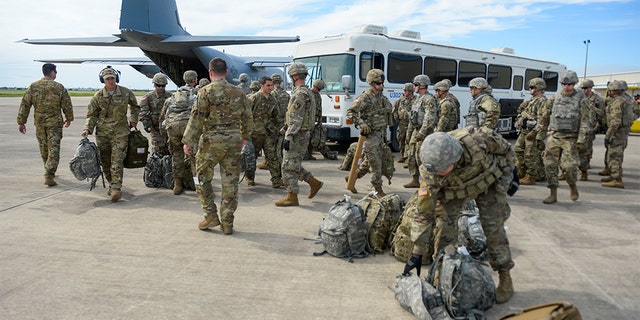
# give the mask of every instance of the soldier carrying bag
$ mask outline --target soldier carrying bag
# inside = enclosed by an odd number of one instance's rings
[[[147,161],[149,145],[148,140],[139,130],[135,129],[130,131],[128,138],[128,147],[126,156],[124,160],[124,168],[140,168],[145,166]]]

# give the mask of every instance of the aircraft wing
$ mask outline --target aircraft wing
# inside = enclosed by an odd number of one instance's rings
[[[285,64],[293,62],[291,57],[242,57],[246,63],[252,67],[278,67],[282,68]]]
[[[72,64],[93,63],[104,64],[127,65],[155,65],[153,61],[146,57],[132,57],[128,58],[77,58],[55,59],[39,59],[35,61],[46,63],[61,63]]]
[[[165,43],[182,44],[189,47],[208,46],[234,45],[251,44],[283,43],[284,42],[296,42],[300,41],[299,36],[291,37],[281,37],[259,36],[202,36],[180,35],[176,35],[174,36],[170,36],[160,42]]]
[[[72,45],[79,46],[77,45],[90,46],[109,46],[132,47],[138,47],[130,43],[118,36],[109,36],[105,37],[95,37],[73,38],[62,38],[40,39],[30,39],[26,38],[16,42],[21,42],[29,44],[40,45]]]

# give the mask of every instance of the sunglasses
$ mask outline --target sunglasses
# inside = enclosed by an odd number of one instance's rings
[[[380,82],[374,81],[373,83],[376,85],[382,85],[383,83],[384,82]]]
[[[166,85],[153,84],[155,85],[153,86],[160,87],[166,87]]]
[[[565,86],[572,86],[576,84],[571,83],[563,83],[560,85]]]

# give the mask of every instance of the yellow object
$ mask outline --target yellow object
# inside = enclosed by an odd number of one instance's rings
[[[640,119],[636,119],[632,124],[630,131],[633,133],[640,133]]]

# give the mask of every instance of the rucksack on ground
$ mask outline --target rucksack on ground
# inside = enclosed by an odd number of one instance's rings
[[[143,173],[143,180],[146,186],[152,188],[158,188],[162,187],[172,189],[173,187],[172,160],[172,155],[162,155],[156,153],[149,155]]]
[[[104,177],[100,162],[97,146],[85,136],[81,139],[74,155],[69,163],[70,170],[78,180],[83,180],[87,179],[91,181],[90,190],[94,188],[99,177],[102,177],[103,187],[105,187]]]
[[[537,305],[526,308],[521,313],[513,313],[501,318],[500,320],[581,320],[582,318],[578,308],[570,303],[561,301],[551,302]]]
[[[345,199],[337,202],[331,207],[327,216],[322,222],[319,228],[318,234],[325,251],[313,254],[316,256],[328,253],[333,256],[353,262],[353,258],[362,258],[367,256],[367,229],[364,214],[361,208],[356,204],[351,203],[350,197],[345,196]]]
[[[396,281],[394,286],[390,288],[396,299],[403,307],[414,315],[419,320],[451,320],[441,295],[439,291],[429,283],[411,272],[408,276],[400,275],[396,277]]]
[[[162,185],[163,187],[168,189],[172,189],[174,185],[174,181],[172,169],[172,155],[166,155],[161,158],[162,169]]]
[[[430,269],[427,277],[427,281],[435,286],[440,292],[450,315],[455,318],[483,318],[485,310],[489,309],[494,304],[496,297],[496,291],[495,284],[491,276],[481,263],[472,258],[463,246],[457,248],[449,244],[436,258]]]
[[[392,231],[401,215],[404,204],[400,196],[394,193],[386,195],[380,199],[371,192],[357,203],[362,209],[365,215],[367,230],[367,235],[369,246],[368,250],[372,253],[382,253],[388,247]]]
[[[135,130],[130,131],[128,138],[128,147],[126,156],[123,163],[124,168],[140,168],[145,166],[146,162],[149,152],[148,153],[149,145],[148,140],[139,130],[135,129]]]

